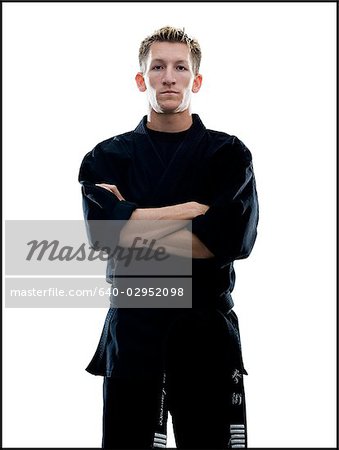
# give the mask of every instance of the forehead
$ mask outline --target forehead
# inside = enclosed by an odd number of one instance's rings
[[[190,61],[190,54],[188,46],[184,43],[174,42],[155,42],[151,44],[150,49],[149,56],[150,60],[159,59],[170,61],[175,61],[182,60]]]

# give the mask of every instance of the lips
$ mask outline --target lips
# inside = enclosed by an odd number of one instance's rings
[[[159,94],[178,94],[178,92],[174,91],[164,91]]]

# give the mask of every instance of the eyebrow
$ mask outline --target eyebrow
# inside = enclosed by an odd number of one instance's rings
[[[155,62],[163,63],[167,62],[162,59],[157,58],[152,60],[151,59],[151,63],[157,63]],[[183,59],[175,61],[176,64],[184,63],[188,64],[190,62],[187,60],[181,60]]]

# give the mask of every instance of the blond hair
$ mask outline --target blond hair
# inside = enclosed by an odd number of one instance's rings
[[[199,69],[201,60],[201,49],[199,44],[197,40],[188,36],[185,32],[185,28],[176,28],[169,26],[165,26],[155,31],[149,36],[144,39],[141,43],[139,50],[139,63],[141,71],[144,72],[145,70],[146,60],[150,50],[152,43],[157,42],[175,42],[184,43],[188,46],[190,53],[192,62],[192,66],[194,74],[196,75],[199,73]]]

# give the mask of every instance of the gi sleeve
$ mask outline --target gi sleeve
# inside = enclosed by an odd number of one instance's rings
[[[126,200],[119,200],[114,194],[103,188],[95,185],[97,183],[116,184],[119,189],[119,177],[114,166],[114,156],[109,160],[98,144],[92,151],[86,154],[81,164],[78,179],[81,185],[83,213],[86,227],[87,235],[91,246],[97,250],[109,244],[117,243],[119,238],[118,234],[112,242],[112,232],[109,227],[113,225],[107,221],[117,220],[121,229],[125,221],[128,220],[137,206],[137,204]],[[114,233],[121,231],[114,225]],[[106,221],[100,223],[97,221]]]
[[[204,214],[198,216],[192,220],[192,231],[221,262],[226,264],[235,260],[248,257],[254,245],[256,238],[259,213],[256,185],[252,162],[252,155],[245,145],[235,136],[231,146],[217,151],[210,169],[210,178],[212,197],[209,210]]]

